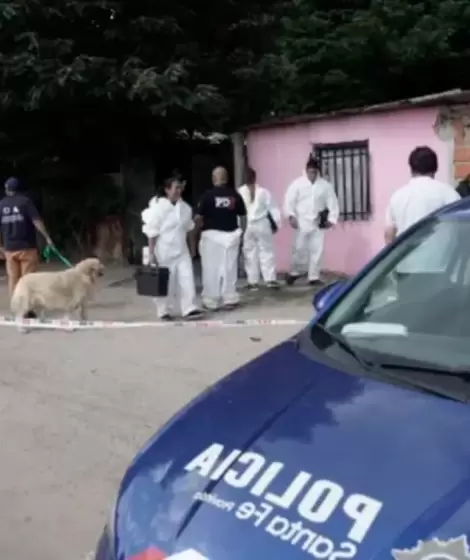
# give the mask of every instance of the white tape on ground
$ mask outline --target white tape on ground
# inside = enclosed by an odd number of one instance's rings
[[[269,326],[305,326],[308,322],[292,319],[253,319],[228,321],[220,320],[198,320],[176,321],[168,322],[164,321],[144,322],[106,321],[88,321],[82,322],[62,319],[54,320],[25,319],[21,321],[17,321],[13,318],[6,316],[0,316],[0,326],[19,327],[30,329],[53,330],[80,330],[113,329],[140,328],[151,327],[149,328],[162,327],[166,328],[177,327],[210,328],[227,328],[246,327]]]

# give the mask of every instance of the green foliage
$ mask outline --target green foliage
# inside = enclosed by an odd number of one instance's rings
[[[466,0],[423,0],[417,3],[404,0],[345,0],[332,3],[322,0],[295,0],[283,21],[283,32],[280,37],[279,48],[291,70],[290,84],[274,102],[277,113],[313,112],[355,106],[432,93],[460,87],[470,87],[470,75],[467,70],[470,59],[470,3]]]
[[[118,160],[154,152],[155,141],[165,141],[180,130],[208,132],[228,132],[259,119],[265,112],[269,113],[269,99],[277,85],[273,78],[279,67],[279,57],[273,55],[274,37],[279,29],[283,0],[210,0],[198,6],[191,0],[170,1],[114,0],[0,0],[0,108],[3,112],[0,133],[0,168],[4,176],[12,173],[35,176],[45,167],[74,163],[77,168],[88,164],[88,160],[113,152]]]
[[[173,1],[113,0],[0,0],[0,106],[3,110],[0,140],[0,159],[18,166],[39,166],[52,159],[69,159],[88,138],[96,138],[122,155],[150,150],[155,139],[167,137],[179,129],[210,131],[230,131],[273,114],[326,110],[436,92],[457,87],[470,87],[470,75],[467,70],[470,59],[470,3],[466,0],[335,0],[209,0],[199,5],[190,0]]]
[[[60,3],[49,0],[4,1],[0,17],[2,53],[0,61],[4,86],[0,101],[4,108],[18,107],[28,110],[46,108],[50,102],[66,102],[93,99],[112,101],[124,99],[144,102],[153,114],[164,114],[169,108],[176,107],[193,110],[210,110],[222,102],[212,84],[192,83],[190,75],[192,62],[185,48],[178,49],[185,36],[177,21],[180,4],[167,2],[111,1],[104,0],[89,2],[69,0]],[[151,6],[158,5],[158,12]],[[147,13],[142,12],[143,7],[147,9]]]
[[[197,6],[192,0],[147,2],[135,0],[0,0],[0,106],[5,114],[0,150],[9,157],[18,151],[14,143],[24,145],[24,138],[19,141],[18,120],[23,120],[28,133],[32,122],[35,148],[43,159],[75,146],[84,137],[106,132],[118,148],[127,150],[137,137],[142,145],[179,128],[228,131],[272,114],[324,110],[434,92],[456,87],[470,87],[470,78],[467,69],[470,58],[470,5],[467,0],[423,0],[417,3],[404,0],[273,0],[209,0]]]
[[[208,128],[231,121],[231,114],[239,113],[239,120],[251,113],[249,96],[259,92],[260,83],[265,84],[261,75],[267,68],[263,61],[263,55],[271,46],[271,30],[276,23],[275,3],[264,0],[219,1],[211,0],[199,7],[190,0],[147,2],[140,0],[62,0],[3,0],[0,4],[0,69],[3,87],[0,93],[0,106],[5,110],[48,110],[61,107],[68,109],[73,105],[105,104],[108,109],[111,101],[115,108],[125,105],[128,113],[162,118],[168,122]]]
[[[107,206],[118,194],[104,190],[101,178],[96,186],[90,179],[100,170],[117,171],[120,161],[154,152],[156,140],[166,140],[182,129],[205,132],[228,131],[260,118],[272,91],[270,74],[278,69],[278,57],[265,55],[273,52],[273,36],[279,28],[279,13],[283,0],[209,0],[199,5],[190,0],[60,0],[0,0],[0,107],[2,114],[0,137],[0,168],[4,176],[14,173],[26,178],[42,192],[44,215],[59,244],[74,236],[77,247],[86,243],[93,224],[116,210]],[[109,166],[102,162],[113,159]]]
[[[102,175],[90,175],[66,173],[65,175],[38,181],[35,186],[41,197],[42,215],[56,244],[69,255],[83,255],[91,252],[94,246],[96,227],[105,217],[114,216],[123,218],[129,202],[124,191],[110,176]]]

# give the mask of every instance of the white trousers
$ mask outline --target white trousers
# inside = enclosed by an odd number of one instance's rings
[[[291,275],[295,277],[299,276],[306,272],[309,281],[319,280],[320,276],[323,252],[324,248],[324,230],[317,229],[307,232],[295,230],[293,242],[292,256]]]
[[[167,314],[171,316],[180,315],[185,316],[197,309],[195,302],[196,295],[193,266],[189,252],[185,252],[182,256],[166,264],[161,263],[161,266],[167,266],[169,269],[169,276],[168,297],[160,299],[159,297],[157,301],[158,317],[162,317]]]
[[[248,226],[244,236],[243,247],[244,264],[248,282],[250,284],[258,284],[260,280],[260,272],[265,282],[274,282],[276,279],[274,246],[274,237],[270,225],[269,220],[266,218],[250,223]]]
[[[202,301],[205,307],[216,310],[221,302],[226,305],[238,304],[240,298],[236,287],[238,276],[238,257],[240,245],[241,229],[234,232],[225,232],[213,230],[207,230],[202,233],[199,248],[201,259],[203,289],[202,294]]]

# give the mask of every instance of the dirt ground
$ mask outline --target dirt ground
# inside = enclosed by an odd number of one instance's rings
[[[2,558],[45,560],[81,559],[92,549],[105,521],[107,510],[126,466],[143,443],[179,408],[202,390],[233,369],[263,352],[295,332],[299,327],[253,327],[176,330],[170,326],[166,328],[92,331],[75,333],[38,331],[23,336],[11,327],[0,327],[0,353],[2,360],[0,376],[0,554]],[[90,312],[90,319],[110,319],[132,321],[156,319],[153,303],[136,296],[130,270],[115,269],[107,275],[106,282]],[[224,316],[228,319],[255,318],[277,318],[307,320],[312,316],[311,289],[300,287],[283,291],[275,296],[262,293],[245,297],[245,307]],[[8,310],[5,280],[0,280],[0,314]]]

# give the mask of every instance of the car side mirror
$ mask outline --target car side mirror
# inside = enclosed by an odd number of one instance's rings
[[[312,303],[314,308],[317,313],[321,312],[331,304],[339,292],[346,284],[346,280],[337,280],[325,286],[315,293],[313,297]]]

